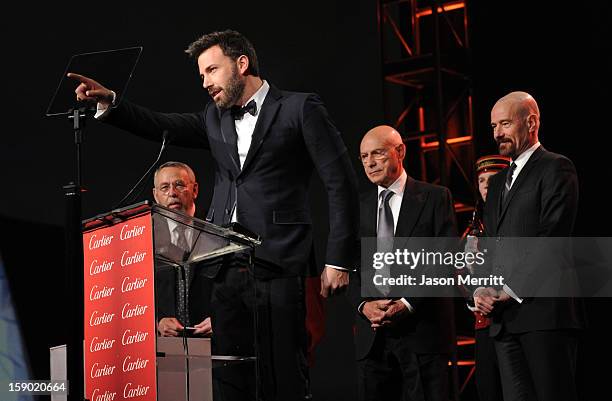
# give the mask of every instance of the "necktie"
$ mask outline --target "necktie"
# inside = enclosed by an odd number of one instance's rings
[[[377,252],[392,252],[393,248],[394,226],[393,214],[389,203],[390,199],[394,194],[391,190],[387,189],[379,194],[380,199],[378,211],[377,244]],[[379,271],[382,277],[390,277],[390,266],[385,264]],[[390,287],[387,285],[378,286],[384,296],[388,295],[390,291]]]
[[[257,112],[257,105],[255,101],[256,100],[251,100],[243,107],[238,106],[234,106],[231,108],[231,112],[234,119],[242,119],[245,113],[249,113],[253,116],[255,116]]]
[[[516,168],[516,163],[512,162],[506,176],[505,185],[502,194],[502,204],[504,204],[507,198],[507,196],[511,188],[511,183],[512,185],[514,171]]]
[[[180,266],[179,269],[184,269],[184,277],[181,270],[177,270],[176,285],[176,293],[177,317],[185,327],[189,325],[189,319],[188,304],[189,294],[188,287],[190,270],[188,265]],[[177,234],[176,246],[181,249],[187,254],[188,254],[190,248],[185,233],[185,227],[179,225],[174,230]]]
[[[186,237],[185,228],[185,227],[179,225],[173,230],[177,233],[177,237],[176,246],[183,250],[183,251],[188,252],[190,251],[190,247]]]

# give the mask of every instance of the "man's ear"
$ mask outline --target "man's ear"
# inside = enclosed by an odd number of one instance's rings
[[[528,131],[532,134],[535,130],[537,126],[537,116],[534,114],[530,114],[527,118],[527,123]]]
[[[158,199],[157,198],[157,191],[155,187],[153,187],[152,191],[153,197],[156,203],[160,203]]]
[[[406,153],[406,146],[403,142],[401,145],[398,145],[398,152],[400,159],[401,160],[403,161],[405,157]]]
[[[250,66],[250,61],[246,55],[242,55],[237,58],[236,62],[237,68],[241,75],[246,75],[247,72]]]
[[[193,198],[196,199],[198,195],[199,187],[198,183],[196,182],[194,183],[193,192]]]

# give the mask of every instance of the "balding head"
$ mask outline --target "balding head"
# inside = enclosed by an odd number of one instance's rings
[[[515,159],[522,153],[538,142],[538,134],[540,123],[540,113],[537,103],[533,97],[526,92],[516,91],[508,94],[498,100],[492,109],[491,114],[491,125],[493,129],[494,138],[498,144],[500,154],[511,157]]]
[[[366,174],[371,182],[386,188],[392,184],[401,174],[403,170],[402,162],[405,156],[405,146],[399,133],[393,127],[387,126],[377,126],[366,133],[361,142],[360,149],[360,155],[364,168]]]
[[[531,114],[534,114],[537,118],[539,123],[540,114],[539,109],[536,101],[529,93],[520,91],[516,91],[510,93],[499,99],[494,107],[502,103],[508,104],[509,106],[514,108],[517,113],[524,117],[526,117]]]
[[[373,128],[368,131],[364,136],[362,140],[362,145],[364,141],[373,140],[383,143],[387,146],[395,146],[403,143],[401,136],[393,127],[385,125],[381,125]]]

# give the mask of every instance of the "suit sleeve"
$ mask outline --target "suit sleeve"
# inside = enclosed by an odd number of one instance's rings
[[[205,128],[205,119],[210,103],[206,106],[206,110],[201,113],[162,113],[153,111],[125,100],[124,100],[115,108],[111,110],[100,120],[104,122],[149,140],[161,141],[164,131],[168,131],[173,144],[181,146],[196,147],[210,149]]]
[[[352,313],[354,313],[360,318],[367,319],[363,314],[359,313],[358,309],[361,304],[368,301],[370,298],[362,298],[361,293],[361,275],[360,271],[350,273],[349,287],[347,293],[347,297],[350,304]]]
[[[302,110],[302,132],[306,146],[315,167],[326,189],[328,197],[329,225],[329,231],[325,263],[331,265],[352,269],[356,266],[359,256],[359,244],[358,239],[359,215],[358,197],[355,172],[349,159],[347,149],[339,132],[331,121],[321,100],[315,95],[309,95],[305,100]]]
[[[551,237],[566,237],[571,235],[576,215],[578,200],[578,180],[576,171],[572,162],[568,159],[564,157],[560,157],[551,164],[544,175],[542,183],[542,203],[538,236]]]
[[[438,203],[436,212],[434,215],[434,228],[436,237],[457,237],[457,226],[452,196],[450,192],[447,188],[444,188],[439,198],[438,196]]]

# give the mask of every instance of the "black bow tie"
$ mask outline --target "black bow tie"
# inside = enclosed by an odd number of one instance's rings
[[[251,100],[243,107],[238,106],[234,106],[231,108],[231,112],[234,119],[242,119],[245,113],[249,113],[253,116],[255,116],[257,112],[257,105],[255,101],[256,100]]]

